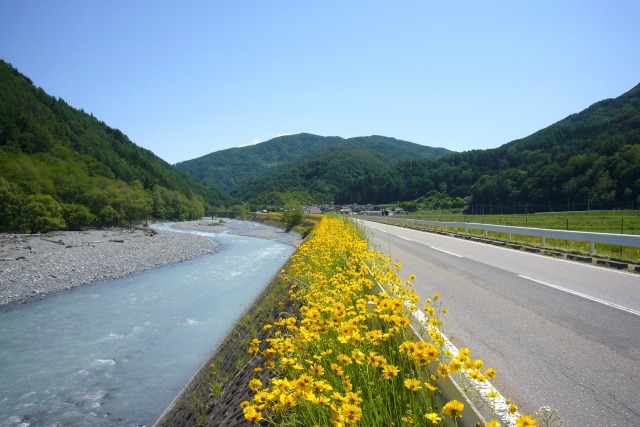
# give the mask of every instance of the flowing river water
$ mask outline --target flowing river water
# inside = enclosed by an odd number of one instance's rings
[[[236,321],[288,259],[296,248],[276,241],[226,234],[215,234],[215,239],[222,243],[222,251],[182,263],[137,273],[120,279],[97,283],[50,295],[45,299],[0,312],[0,426],[136,426],[152,424],[232,327]]]

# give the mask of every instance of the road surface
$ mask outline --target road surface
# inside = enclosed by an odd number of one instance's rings
[[[406,277],[413,273],[417,276],[414,287],[423,300],[438,292],[449,311],[445,316],[444,332],[456,346],[470,348],[472,357],[484,360],[485,366],[497,368],[498,377],[492,382],[505,397],[511,397],[523,413],[533,414],[541,406],[550,406],[561,414],[567,427],[612,426],[640,426],[640,275],[603,268],[441,235],[370,222],[363,222],[375,247],[403,264],[402,275]]]

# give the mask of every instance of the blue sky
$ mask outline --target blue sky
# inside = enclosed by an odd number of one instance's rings
[[[393,1],[246,1],[0,0],[0,56],[51,94],[123,131],[137,144],[150,150],[171,164],[220,150],[265,141],[281,134],[307,132],[320,135],[350,137],[378,134],[457,151],[492,148],[528,135],[602,99],[616,97],[640,83],[640,1]]]

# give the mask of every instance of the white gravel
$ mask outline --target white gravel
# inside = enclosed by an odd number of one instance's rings
[[[25,302],[32,298],[42,298],[49,293],[72,288],[93,282],[121,277],[131,273],[183,261],[214,252],[220,248],[220,244],[211,238],[192,234],[167,231],[156,231],[145,228],[129,229],[92,230],[77,232],[66,231],[35,235],[0,234],[0,306]],[[275,228],[238,222],[231,220],[202,220],[176,224],[177,228],[214,232],[227,232],[277,240],[294,245],[299,244],[300,238],[294,234],[285,234]]]

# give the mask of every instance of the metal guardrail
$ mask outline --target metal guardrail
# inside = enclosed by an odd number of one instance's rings
[[[547,229],[497,225],[476,223],[458,222],[445,222],[421,220],[398,218],[394,218],[393,221],[401,221],[430,226],[437,227],[444,227],[458,229],[464,229],[467,235],[469,230],[480,230],[484,232],[485,239],[489,231],[493,232],[504,233],[508,235],[508,240],[512,241],[512,235],[519,235],[536,237],[540,237],[542,247],[546,247],[546,239],[550,238],[575,241],[586,242],[590,243],[590,253],[595,254],[595,243],[628,247],[640,247],[640,235],[636,235],[618,234]]]

